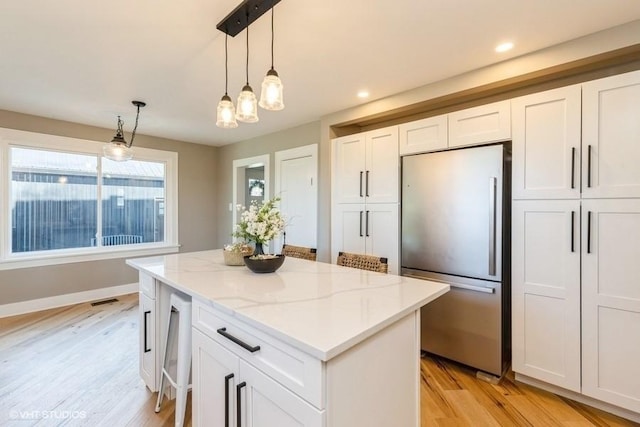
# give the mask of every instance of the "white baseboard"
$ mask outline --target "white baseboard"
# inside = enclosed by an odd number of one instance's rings
[[[640,423],[640,414],[587,396],[546,383],[519,373],[515,373],[515,379],[520,382],[545,390],[558,395],[593,407],[632,421],[636,423]]]
[[[0,305],[0,318],[28,313],[80,303],[114,297],[116,296],[138,292],[139,287],[137,283],[121,285],[68,294],[13,303]]]

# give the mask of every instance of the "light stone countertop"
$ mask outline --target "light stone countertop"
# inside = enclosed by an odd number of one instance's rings
[[[160,281],[216,308],[323,361],[327,361],[450,290],[448,284],[366,271],[288,257],[276,273],[255,274],[243,266],[224,266],[222,250],[205,251],[126,260],[127,264],[154,277]]]

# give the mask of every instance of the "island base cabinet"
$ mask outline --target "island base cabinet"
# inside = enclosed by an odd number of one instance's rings
[[[640,213],[640,199],[615,199],[611,200],[583,200],[582,213],[583,232],[582,241],[582,350],[583,366],[582,391],[585,395],[640,413]]]
[[[140,330],[139,339],[139,369],[140,375],[148,388],[153,392],[157,390],[157,382],[156,361],[157,357],[156,340],[156,300],[151,298],[142,292],[139,292],[139,326]]]
[[[213,340],[194,328],[193,333],[193,425],[205,427],[229,427],[233,426],[252,427],[301,427],[324,427],[324,411],[318,410],[257,369],[248,364]]]

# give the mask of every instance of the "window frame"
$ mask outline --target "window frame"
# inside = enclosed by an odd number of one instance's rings
[[[0,198],[2,209],[0,213],[0,263],[0,270],[34,267],[70,263],[174,253],[179,251],[178,228],[178,153],[174,152],[134,146],[134,160],[160,162],[165,163],[165,219],[164,242],[157,242],[112,246],[101,246],[12,253],[11,238],[11,220],[12,216],[10,200],[12,178],[10,160],[10,147],[18,147],[96,156],[98,161],[97,180],[99,200],[103,183],[101,170],[103,154],[102,149],[104,143],[90,140],[38,133],[4,128],[0,128]],[[102,223],[98,222],[98,228],[101,236]]]

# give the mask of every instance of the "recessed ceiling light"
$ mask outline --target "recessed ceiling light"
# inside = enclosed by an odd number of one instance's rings
[[[496,45],[495,51],[499,53],[505,52],[511,50],[514,46],[515,45],[511,42],[504,42],[506,43],[502,43],[497,46]]]
[[[358,92],[357,95],[359,98],[365,98],[369,97],[369,92],[365,90],[362,90]]]

